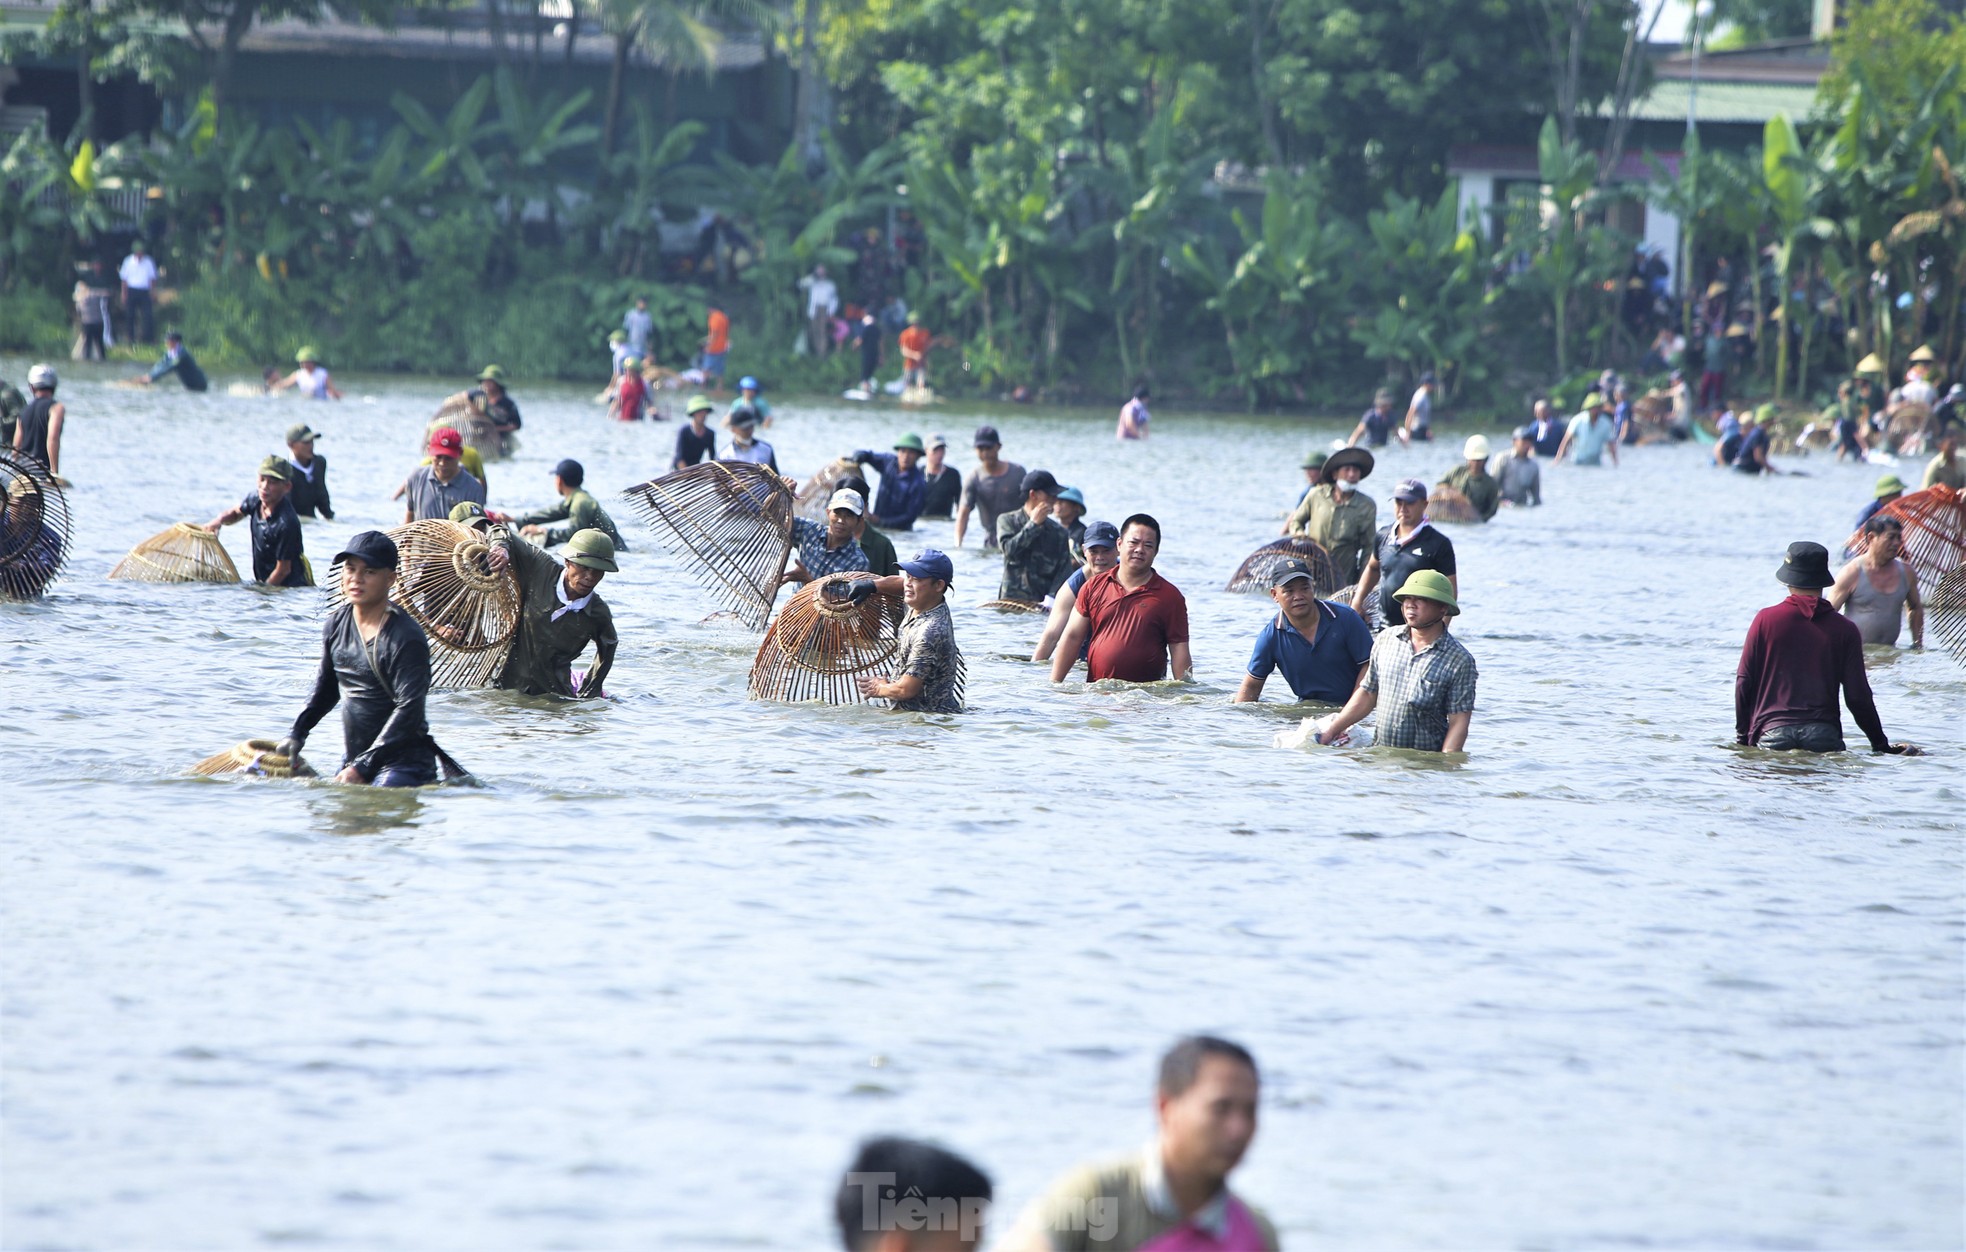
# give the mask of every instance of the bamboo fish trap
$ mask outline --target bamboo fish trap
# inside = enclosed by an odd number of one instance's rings
[[[426,519],[395,527],[387,532],[398,546],[399,564],[390,599],[421,625],[430,643],[432,684],[439,687],[464,688],[489,686],[498,679],[509,654],[521,616],[521,595],[516,575],[510,568],[495,573],[488,564],[489,548],[483,535],[473,527],[438,519]],[[329,613],[344,603],[338,563],[330,581]]]
[[[1898,518],[1903,528],[1903,558],[1916,574],[1921,596],[1929,599],[1935,595],[1942,576],[1966,563],[1966,497],[1942,484],[1904,495],[1880,509],[1877,515]],[[1860,553],[1868,548],[1869,536],[1861,529],[1846,542],[1847,549]]]
[[[1484,520],[1474,505],[1463,493],[1445,486],[1436,486],[1428,498],[1426,516],[1430,522],[1455,524],[1464,523],[1479,523]]]
[[[73,523],[62,487],[36,459],[0,448],[0,599],[27,600],[38,598],[59,573],[66,559]]]
[[[465,444],[476,449],[484,460],[499,460],[508,457],[511,451],[506,436],[501,433],[491,418],[473,405],[470,391],[454,393],[444,400],[426,426],[421,451],[427,452],[428,439],[436,430],[447,427],[458,430]]]
[[[1306,538],[1283,538],[1264,545],[1253,552],[1241,563],[1225,587],[1225,591],[1233,593],[1268,590],[1275,571],[1283,562],[1294,559],[1303,561],[1310,569],[1317,592],[1320,596],[1328,595],[1337,588],[1337,572],[1326,550],[1314,541]]]
[[[859,468],[855,463],[842,459],[830,463],[807,479],[798,491],[794,505],[795,516],[823,524],[827,519],[827,505],[841,479],[858,476]]]
[[[783,480],[767,467],[749,463],[712,461],[696,465],[628,489],[624,494],[630,505],[666,549],[687,565],[693,577],[754,630],[765,628],[791,548],[793,521],[792,493]]]
[[[887,664],[898,650],[899,598],[877,593],[856,606],[840,592],[828,592],[869,576],[862,572],[841,572],[817,578],[799,590],[770,625],[753,663],[748,692],[751,699],[789,702],[816,701],[837,705],[865,702],[855,680]]]
[[[298,755],[290,758],[277,752],[279,742],[271,739],[248,739],[224,751],[199,762],[190,769],[194,775],[215,776],[237,773],[278,779],[318,777],[317,773]]]
[[[224,546],[216,536],[193,524],[180,522],[136,546],[108,575],[109,579],[172,583],[239,583],[239,574]]]
[[[1935,588],[1926,600],[1927,611],[1931,618],[1933,630],[1945,644],[1956,663],[1966,668],[1966,565],[1959,565],[1947,571],[1937,581]]]

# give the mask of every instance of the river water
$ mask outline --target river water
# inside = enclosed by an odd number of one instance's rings
[[[1150,443],[1116,447],[1111,413],[946,406],[925,414],[783,398],[768,438],[795,475],[849,448],[994,421],[1011,458],[1082,487],[1096,519],[1151,510],[1166,527],[1161,570],[1190,597],[1197,684],[1110,691],[1052,687],[1027,657],[1038,622],[976,608],[995,594],[995,557],[957,551],[956,617],[973,711],[938,719],[745,701],[752,635],[704,618],[715,607],[645,536],[603,586],[624,640],[607,701],[569,705],[476,691],[432,697],[435,734],[491,786],[413,793],[187,778],[187,765],[246,736],[279,736],[303,702],[317,652],[322,593],[105,582],[135,541],[237,502],[291,421],[320,426],[339,518],[306,529],[317,569],[353,531],[399,520],[388,498],[445,383],[352,379],[342,404],[118,390],[100,376],[64,384],[77,541],[67,576],[43,603],[0,606],[4,1003],[4,1243],[7,1248],[825,1248],[830,1191],[858,1136],[887,1131],[941,1138],[997,1178],[1000,1224],[1066,1165],[1131,1149],[1150,1133],[1153,1060],[1176,1034],[1207,1029],[1247,1042],[1265,1067],[1263,1127],[1236,1182],[1297,1248],[1958,1247],[1962,1242],[1962,708],[1966,677],[1941,651],[1871,655],[1886,728],[1933,756],[1804,760],[1731,749],[1732,667],[1789,540],[1841,541],[1877,470],[1808,461],[1809,476],[1753,481],[1704,467],[1694,447],[1641,448],[1619,469],[1544,468],[1546,507],[1455,530],[1466,613],[1454,626],[1482,667],[1466,759],[1268,745],[1302,710],[1229,704],[1267,604],[1217,590],[1296,497],[1299,455],[1339,424],[1160,411]],[[523,387],[524,447],[490,472],[494,507],[543,503],[552,462],[574,455],[626,529],[634,520],[612,495],[666,465],[673,425],[616,425],[574,390]],[[1396,477],[1446,471],[1459,440],[1388,454],[1365,486],[1383,505]],[[898,544],[947,543],[946,522]],[[334,722],[311,745],[331,765]],[[245,527],[225,537],[245,567]]]

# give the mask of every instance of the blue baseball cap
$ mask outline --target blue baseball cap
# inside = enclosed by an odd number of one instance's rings
[[[562,459],[550,472],[560,478],[570,487],[579,488],[584,483],[584,468],[578,461],[571,459]]]
[[[932,548],[921,550],[912,561],[899,562],[899,569],[915,578],[939,580],[948,583],[953,583],[953,564],[950,558],[941,551]]]
[[[741,378],[738,385],[740,390],[761,390],[761,386],[758,380],[753,376],[746,375]]]
[[[1093,521],[1086,525],[1081,547],[1116,547],[1120,536],[1118,528],[1111,523],[1102,521]]]
[[[1068,501],[1084,507],[1086,503],[1081,492],[1075,487],[1065,487],[1058,490],[1057,497],[1059,501]]]

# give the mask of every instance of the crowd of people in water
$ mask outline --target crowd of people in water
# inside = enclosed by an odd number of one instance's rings
[[[1462,590],[1454,543],[1431,513],[1452,506],[1473,524],[1543,503],[1542,463],[1617,467],[1621,447],[1688,434],[1691,408],[1683,378],[1644,416],[1623,381],[1608,371],[1577,413],[1561,420],[1545,399],[1498,453],[1480,433],[1464,439],[1461,458],[1434,485],[1409,477],[1392,486],[1388,523],[1362,485],[1375,469],[1375,449],[1434,439],[1436,379],[1425,373],[1402,411],[1383,389],[1341,445],[1303,459],[1304,486],[1280,533],[1316,548],[1281,552],[1263,574],[1276,611],[1255,638],[1234,700],[1255,702],[1278,671],[1294,699],[1337,710],[1306,724],[1297,742],[1341,743],[1369,715],[1377,745],[1435,752],[1464,750],[1477,700],[1478,663],[1452,629]],[[999,431],[986,423],[968,440],[976,461],[966,474],[950,463],[948,438],[904,432],[887,448],[850,449],[832,468],[824,522],[795,519],[783,582],[798,585],[842,573],[828,594],[900,596],[905,605],[892,672],[862,678],[860,692],[906,712],[962,712],[960,652],[948,599],[955,563],[934,547],[903,561],[892,538],[929,519],[952,520],[954,548],[971,538],[1002,555],[995,607],[1045,615],[1031,659],[1061,683],[1080,668],[1089,682],[1187,681],[1193,670],[1186,596],[1155,569],[1165,536],[1154,515],[1133,511],[1116,522],[1090,516],[1084,492],[1007,458]],[[572,458],[553,466],[551,502],[516,514],[490,508],[483,443],[501,450],[523,424],[502,368],[492,364],[430,426],[425,454],[396,487],[405,523],[439,518],[480,530],[492,569],[514,571],[523,596],[517,638],[497,684],[512,690],[574,698],[602,695],[618,644],[610,610],[596,589],[629,545]],[[1737,676],[1737,739],[1756,746],[1841,747],[1839,692],[1875,750],[1904,751],[1884,734],[1863,672],[1861,646],[1896,643],[1908,614],[1913,648],[1923,646],[1924,608],[1892,504],[1906,487],[1889,473],[1856,523],[1866,538],[1837,571],[1820,545],[1795,544],[1776,576],[1789,594],[1752,625]],[[315,694],[283,745],[296,753],[327,710],[344,702],[343,780],[410,786],[434,780],[436,752],[422,708],[431,662],[421,626],[390,606],[400,553],[388,533],[364,531],[334,555],[343,601],[326,622]],[[335,517],[321,432],[305,421],[287,430],[285,453],[260,460],[253,490],[204,525],[209,532],[246,520],[255,581],[280,588],[313,585],[301,519]],[[675,473],[714,460],[780,469],[774,448],[758,433],[775,419],[758,379],[744,376],[728,406],[700,390],[684,403],[667,469]],[[59,477],[66,412],[52,367],[34,366],[26,398],[0,383],[8,444]],[[646,397],[653,380],[635,351],[647,334],[645,302],[611,338],[611,380],[599,399],[623,420],[663,415]],[[1927,482],[1959,486],[1958,409],[1934,403]],[[267,387],[329,402],[342,396],[315,349],[302,348],[289,375],[268,371]],[[1765,468],[1769,443],[1755,413],[1721,411],[1716,445]],[[208,382],[174,331],[161,361],[137,386],[175,376],[192,391]],[[1149,439],[1151,389],[1139,386],[1119,410],[1117,440]],[[1852,422],[1889,429],[1890,406],[1866,411],[1875,394],[1854,379],[1842,389]],[[1914,360],[1905,385],[1920,403],[1938,398],[1930,360]],[[721,352],[710,375],[695,366],[696,381],[721,381]]]

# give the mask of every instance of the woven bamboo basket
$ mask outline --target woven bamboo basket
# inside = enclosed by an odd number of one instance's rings
[[[1425,516],[1434,523],[1479,523],[1484,520],[1479,512],[1462,492],[1443,486],[1436,486],[1429,497]]]
[[[489,417],[472,406],[468,392],[458,392],[444,400],[427,425],[420,452],[426,453],[430,435],[440,428],[448,427],[458,430],[465,444],[476,449],[485,461],[502,460],[511,454],[509,442]]]
[[[1929,599],[1936,594],[1941,577],[1966,562],[1966,497],[1942,484],[1904,495],[1880,509],[1877,515],[1898,518],[1903,528],[1903,558],[1917,577],[1921,597]],[[1868,548],[1869,537],[1860,528],[1845,544],[1849,550],[1860,553]]]
[[[1042,603],[1010,598],[1000,598],[985,602],[979,607],[1009,614],[1022,614],[1043,613],[1047,611]]]
[[[1387,625],[1382,609],[1380,596],[1376,588],[1374,593],[1366,598],[1365,606],[1360,615],[1375,635]],[[1326,598],[1349,607],[1355,595],[1358,584],[1354,583],[1339,590]]]
[[[1301,560],[1309,567],[1318,595],[1325,596],[1337,588],[1337,575],[1335,567],[1324,547],[1307,538],[1283,538],[1264,545],[1245,558],[1225,586],[1225,591],[1233,593],[1267,591],[1277,567],[1287,560]]]
[[[193,524],[180,522],[136,546],[108,575],[109,579],[172,583],[239,583],[240,576],[224,546],[216,536]]]
[[[626,490],[625,499],[662,545],[688,567],[693,577],[754,630],[765,628],[792,544],[792,493],[783,480],[767,467],[749,463],[712,461],[690,467]]]
[[[820,577],[800,588],[770,625],[753,663],[748,692],[751,699],[791,702],[816,701],[837,705],[866,702],[855,680],[886,665],[898,651],[898,597],[876,593],[857,606],[828,588],[843,587],[868,576],[863,572],[841,572]]]
[[[828,502],[842,479],[859,475],[859,467],[853,462],[842,459],[830,463],[815,473],[802,484],[795,498],[794,509],[795,516],[822,524],[826,522]]]
[[[1927,612],[1933,631],[1946,646],[1953,659],[1962,667],[1966,667],[1966,565],[1959,565],[1945,572],[1937,581],[1933,590],[1926,599]]]
[[[215,776],[236,773],[279,779],[318,777],[317,773],[299,756],[290,758],[277,752],[278,741],[270,739],[249,739],[197,763],[191,770],[194,775]]]
[[[65,562],[72,534],[72,520],[63,488],[36,459],[0,448],[0,599],[27,600],[39,597],[60,572]]]
[[[432,686],[458,688],[487,687],[497,680],[510,651],[520,621],[521,595],[516,575],[510,568],[495,573],[488,564],[489,549],[482,534],[472,527],[440,519],[425,519],[392,528],[387,532],[397,545],[399,554],[397,578],[391,589],[391,601],[411,615],[424,630],[431,646]],[[345,602],[338,562],[330,576],[329,613]]]
[[[1891,415],[1885,427],[1885,433],[1890,449],[1900,451],[1910,451],[1905,446],[1910,439],[1926,432],[1932,421],[1932,408],[1919,402],[1901,404]]]

